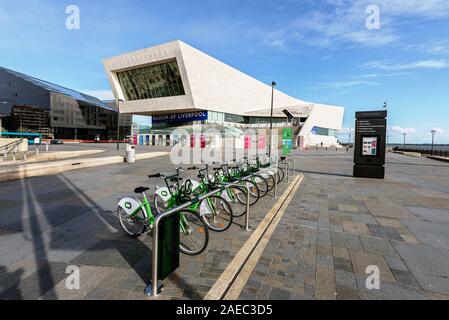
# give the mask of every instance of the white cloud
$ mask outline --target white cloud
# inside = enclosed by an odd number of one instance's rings
[[[348,135],[350,133],[354,133],[355,131],[355,129],[351,127],[345,127],[343,128],[336,133],[339,135],[346,135],[344,134]]]
[[[374,69],[384,70],[391,71],[398,71],[418,69],[442,69],[449,68],[449,61],[444,59],[439,60],[422,60],[409,63],[404,63],[394,64],[386,62],[380,61],[373,61],[363,64],[362,67]]]
[[[266,40],[265,43],[269,46],[271,47],[282,51],[286,49],[285,40],[281,39],[276,39],[278,40]]]
[[[389,127],[389,131],[394,133],[405,134],[403,133],[409,134],[417,132],[415,128],[403,128],[398,126],[394,126],[390,128]]]
[[[296,40],[315,46],[325,48],[332,48],[350,45],[369,47],[377,47],[389,45],[399,47],[407,47],[403,40],[402,30],[407,18],[413,18],[414,24],[427,23],[432,20],[441,19],[449,16],[449,1],[444,0],[326,0],[327,8],[318,10],[310,11],[300,16],[282,29],[286,37],[284,40]],[[365,9],[372,4],[380,8],[380,30],[370,30],[366,28],[366,20],[368,16]],[[435,53],[446,52],[446,47],[436,45],[432,48],[427,49]]]
[[[378,83],[373,81],[355,80],[350,80],[346,81],[337,81],[322,83],[318,85],[323,88],[334,89],[345,89],[354,87],[359,86],[364,86],[362,85],[369,86],[375,86],[380,84]]]
[[[449,2],[446,0],[381,0],[377,0],[381,8],[386,11],[387,14],[395,15],[418,16],[426,18],[441,18],[445,17],[449,15]]]
[[[97,98],[101,100],[113,100],[115,99],[113,94],[112,91],[108,90],[79,90],[79,91],[88,95],[90,95]]]

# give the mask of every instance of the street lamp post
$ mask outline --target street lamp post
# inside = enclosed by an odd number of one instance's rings
[[[117,112],[117,152],[120,148],[120,144],[119,139],[120,141],[120,134],[119,136],[120,130],[120,111],[119,106],[120,102],[124,102],[123,100],[119,99],[116,100]]]
[[[350,147],[351,143],[351,135],[352,131],[351,133],[352,129],[353,128],[349,127],[349,134],[348,147]]]
[[[407,133],[403,133],[404,140],[403,143],[403,151],[405,152],[406,141],[406,137]]]
[[[270,123],[270,137],[269,154],[269,158],[271,163],[271,158],[272,140],[272,136],[273,118],[274,98],[274,89],[276,86],[276,82],[274,81],[272,81],[272,89],[271,106]]]
[[[434,147],[434,140],[436,132],[436,130],[431,130],[432,138],[431,154],[432,155],[433,155]]]

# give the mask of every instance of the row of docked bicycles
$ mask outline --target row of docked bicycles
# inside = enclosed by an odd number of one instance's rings
[[[257,156],[253,159],[244,158],[240,161],[235,161],[214,167],[206,164],[202,168],[194,167],[187,168],[187,171],[197,171],[197,179],[184,178],[180,175],[186,171],[178,167],[175,174],[167,176],[160,173],[149,175],[150,179],[157,178],[164,179],[166,187],[156,187],[153,199],[153,205],[156,215],[175,208],[187,203],[192,203],[188,207],[179,211],[180,217],[180,252],[189,255],[198,255],[206,249],[209,239],[209,230],[216,232],[223,232],[230,228],[235,217],[243,217],[247,212],[247,201],[251,207],[256,204],[260,198],[264,197],[279,183],[284,180],[285,172],[280,166],[271,164],[267,156]],[[121,228],[128,236],[136,238],[143,234],[151,232],[154,225],[155,216],[149,199],[145,193],[151,188],[145,187],[137,187],[134,192],[141,195],[141,199],[134,197],[119,198],[117,214]],[[208,194],[212,194],[206,197],[200,197]],[[203,199],[196,202],[195,199]]]

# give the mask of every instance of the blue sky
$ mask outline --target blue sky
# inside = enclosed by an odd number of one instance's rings
[[[1,0],[0,5],[0,65],[104,98],[111,97],[110,90],[101,62],[103,58],[177,39],[181,40],[267,83],[276,80],[278,89],[303,100],[339,105],[346,107],[345,122],[342,137],[354,126],[354,112],[358,110],[370,110],[382,107],[384,101],[388,100],[389,112],[390,142],[402,141],[402,133],[407,132],[408,142],[431,142],[430,129],[437,129],[437,143],[449,143],[449,0],[322,0],[244,0],[165,1],[143,0],[117,1]],[[65,26],[67,5],[76,4],[80,9],[80,30],[68,30]],[[377,5],[380,10],[380,30],[371,30],[366,27],[367,5]]]

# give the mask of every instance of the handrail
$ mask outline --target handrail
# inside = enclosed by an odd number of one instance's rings
[[[1,150],[6,149],[6,150],[5,154],[7,155],[11,150],[8,151],[8,148],[12,147],[10,148],[12,149],[20,145],[26,139],[22,138],[21,139],[16,141],[12,142],[0,147],[0,152],[1,154]]]

